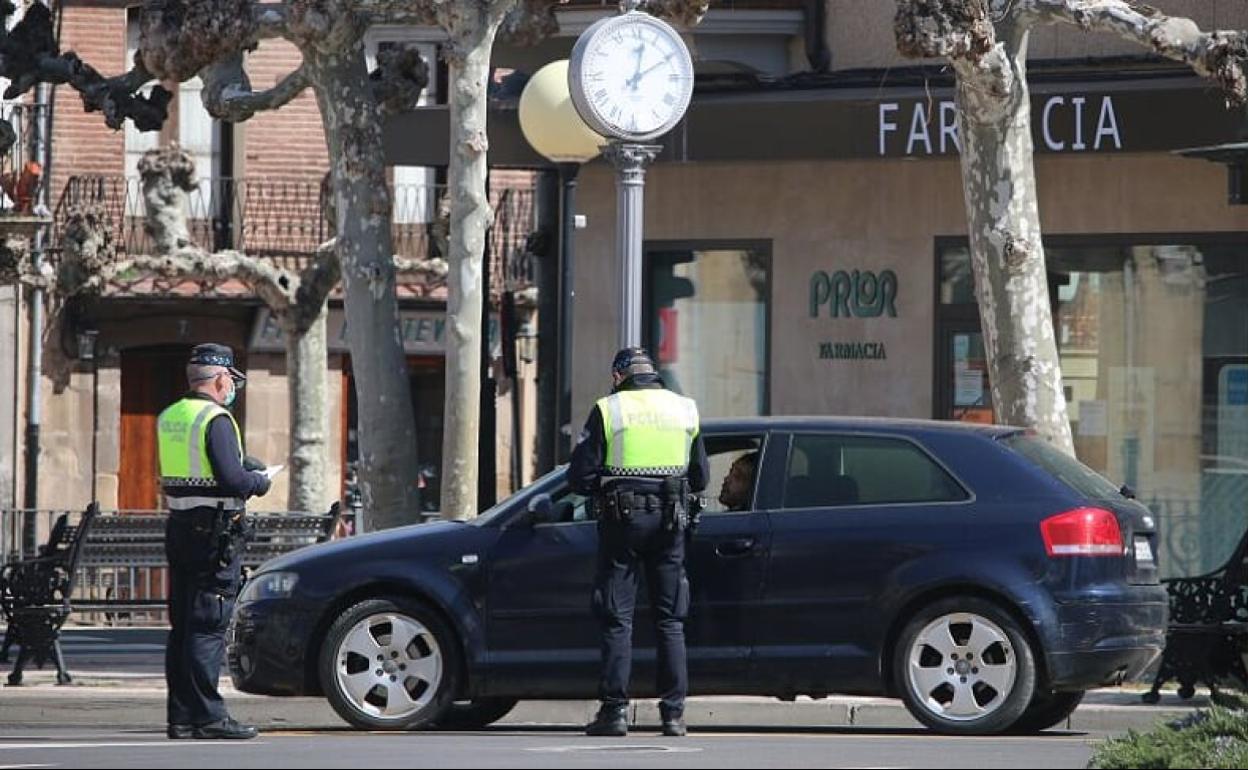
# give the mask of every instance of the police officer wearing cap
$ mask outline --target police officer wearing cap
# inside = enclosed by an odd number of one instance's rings
[[[598,520],[599,547],[593,606],[601,625],[602,670],[599,686],[600,710],[585,732],[593,736],[622,736],[627,734],[628,685],[631,671],[631,637],[638,582],[644,568],[655,625],[658,658],[657,681],[664,736],[685,736],[683,714],[688,682],[684,630],[690,595],[684,567],[685,538],[690,527],[690,495],[705,489],[709,473],[695,402],[666,389],[649,355],[642,348],[627,348],[618,352],[612,364],[613,393],[599,401],[592,411],[570,460],[569,479],[575,491],[592,497]]]
[[[169,616],[171,628],[167,643],[166,664],[168,737],[172,739],[245,739],[257,736],[256,728],[238,723],[229,716],[217,687],[225,649],[225,634],[241,581],[241,558],[245,541],[243,518],[246,499],[267,493],[271,481],[265,474],[245,469],[240,429],[229,409],[246,379],[234,365],[232,350],[225,345],[203,344],[194,348],[186,368],[190,391],[158,416],[158,441],[161,482],[169,513],[166,532],[166,553],[170,569]]]

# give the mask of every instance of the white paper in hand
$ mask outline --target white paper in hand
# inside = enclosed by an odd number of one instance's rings
[[[271,480],[285,468],[284,464],[278,464],[280,465],[267,466],[262,472],[267,478]]]

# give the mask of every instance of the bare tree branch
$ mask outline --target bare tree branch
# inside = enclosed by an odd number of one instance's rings
[[[1188,64],[1199,74],[1218,83],[1232,103],[1241,104],[1248,95],[1248,84],[1243,69],[1248,53],[1248,35],[1241,31],[1219,31],[1205,32],[1191,19],[1166,15],[1160,11],[1136,0],[1021,0],[1017,13],[1030,14],[1036,21],[1046,23],[1069,23],[1085,29],[1112,32],[1152,50],[1162,56]]]
[[[147,71],[161,81],[183,82],[194,77],[209,65],[254,48],[257,41],[258,24],[254,14],[254,0],[147,0],[140,19],[140,54]]]
[[[641,5],[641,9],[657,17],[662,18],[679,26],[688,27],[696,26],[706,14],[709,8],[710,0],[644,0]]]
[[[110,128],[119,129],[129,117],[141,131],[156,130],[163,124],[172,94],[157,85],[149,96],[135,93],[152,77],[138,62],[130,72],[114,78],[106,78],[72,52],[60,54],[56,43],[51,12],[42,3],[29,6],[23,19],[6,35],[0,37],[0,77],[8,78],[12,83],[3,95],[7,99],[14,99],[26,93],[39,83],[68,84],[81,94],[86,112],[101,111]]]
[[[421,259],[414,259],[396,256],[394,260],[396,272],[400,274],[413,275],[421,275],[431,279],[436,283],[445,283],[449,270],[447,261],[439,258]]]
[[[266,3],[256,3],[253,7],[252,12],[256,39],[262,39],[280,38],[284,36],[288,27],[288,10],[284,2],[268,2]]]
[[[312,84],[306,68],[302,65],[287,75],[275,87],[261,91],[254,91],[243,65],[243,54],[239,52],[206,67],[201,74],[204,84],[202,100],[206,110],[213,117],[231,122],[240,122],[251,118],[258,112],[277,109],[294,100]]]
[[[558,22],[555,15],[556,6],[566,3],[568,0],[520,0],[504,19],[498,33],[500,38],[517,45],[535,45],[558,31]]]
[[[989,0],[898,0],[894,23],[894,29],[899,50],[903,55],[915,58],[936,58],[963,59],[977,62],[996,45],[996,35],[990,12]]]
[[[421,94],[428,84],[429,67],[415,47],[403,47],[395,49],[385,49],[377,52],[377,67],[369,75],[374,98],[384,115],[391,115],[410,110],[416,107]]]

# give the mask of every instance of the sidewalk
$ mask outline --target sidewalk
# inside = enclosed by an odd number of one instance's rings
[[[56,687],[52,670],[34,671],[28,673],[26,687],[0,687],[0,724],[7,726],[59,726],[132,728],[164,725],[164,679],[148,674],[89,672],[76,674],[73,686]],[[686,715],[691,726],[723,729],[847,727],[892,729],[919,727],[897,699],[836,696],[821,700],[800,699],[791,703],[761,697],[702,697],[689,699]],[[1147,729],[1159,722],[1179,718],[1209,703],[1205,696],[1182,702],[1173,691],[1163,692],[1162,703],[1151,707],[1140,702],[1138,689],[1107,689],[1090,692],[1065,727],[1079,732],[1121,732]],[[269,729],[346,729],[348,725],[336,716],[324,698],[275,698],[237,693],[226,676],[220,685],[235,718]],[[499,726],[543,725],[573,727],[588,722],[597,704],[585,701],[528,701],[520,704]],[[643,725],[659,724],[657,709],[651,702],[637,703],[632,722]]]

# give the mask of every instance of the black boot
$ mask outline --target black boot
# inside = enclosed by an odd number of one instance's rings
[[[600,709],[594,720],[587,726],[585,732],[587,736],[602,737],[622,737],[628,734],[628,725],[626,715],[626,708],[604,705]]]
[[[189,739],[193,737],[193,726],[184,724],[174,724],[172,723],[167,726],[167,738],[174,740],[178,740]]]
[[[259,732],[254,726],[240,724],[231,717],[227,717],[219,721],[200,726],[196,726],[193,731],[193,738],[198,739],[233,739],[238,740],[256,738]]]
[[[662,735],[670,737],[683,737],[687,735],[687,730],[682,713],[668,712],[666,709],[660,708],[660,713],[662,721]]]

